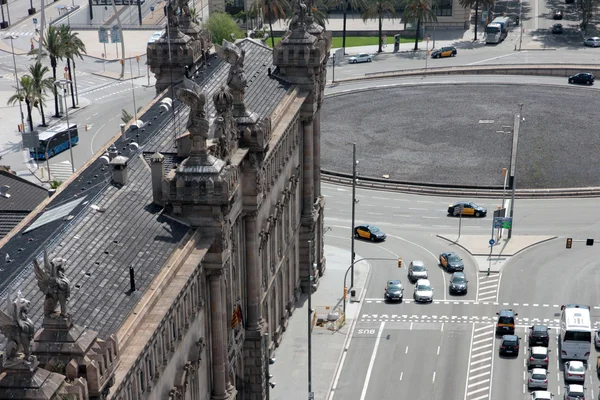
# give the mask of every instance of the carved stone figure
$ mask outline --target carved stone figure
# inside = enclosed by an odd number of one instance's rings
[[[290,23],[290,30],[292,30],[300,28],[304,28],[306,23],[307,10],[307,6],[303,0],[294,0],[292,5],[293,13],[294,14]]]
[[[177,5],[180,10],[182,15],[189,17],[191,16],[190,7],[189,9],[188,1],[186,0],[177,0]]]
[[[70,283],[64,274],[66,267],[66,260],[59,258],[54,258],[50,262],[46,251],[44,251],[44,262],[43,267],[38,263],[37,259],[34,261],[35,273],[39,288],[46,296],[44,304],[44,315],[54,318],[58,316],[63,317],[67,317],[67,303],[70,297]],[[56,309],[60,304],[60,313],[57,314]]]
[[[234,44],[227,41],[228,40],[223,40],[222,46],[214,45],[220,58],[224,60],[231,65],[227,81],[227,85],[234,91],[241,91],[245,89],[246,85],[246,78],[243,66],[245,55],[245,50],[242,49]]]
[[[18,352],[22,351],[25,357],[25,361],[30,361],[31,357],[31,341],[34,335],[34,326],[27,314],[31,303],[23,297],[18,290],[16,297],[12,298],[10,294],[6,298],[6,312],[0,309],[0,330],[8,341],[5,352],[4,366],[19,360]]]
[[[188,121],[186,126],[192,137],[192,142],[199,140],[200,149],[206,149],[206,140],[208,137],[208,123],[205,110],[206,97],[204,93],[202,92],[201,87],[194,82],[184,77],[183,86],[177,90],[177,98],[183,103],[190,107],[190,111]]]
[[[171,1],[170,0],[166,6],[168,26],[170,27],[174,27],[178,26],[177,11],[177,4],[175,4]]]
[[[226,158],[231,154],[234,143],[233,143],[237,138],[237,125],[235,120],[232,115],[233,100],[233,96],[227,87],[223,86],[213,95],[213,100],[217,114],[217,118],[215,120],[215,137],[218,141],[218,147],[216,156],[222,159]]]

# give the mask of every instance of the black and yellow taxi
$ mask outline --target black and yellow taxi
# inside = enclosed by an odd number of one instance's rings
[[[449,272],[464,271],[464,265],[462,260],[456,253],[452,252],[446,252],[440,254],[439,259],[440,265],[444,268]]]
[[[354,228],[354,238],[360,238],[373,241],[373,242],[378,241],[382,241],[386,239],[386,234],[380,230],[380,229],[373,225],[359,225]]]
[[[451,57],[456,56],[457,52],[456,48],[451,46],[449,47],[443,47],[439,49],[436,49],[432,50],[431,55],[432,58],[434,58]]]
[[[496,335],[513,335],[515,331],[515,319],[518,314],[511,309],[502,309],[497,313],[498,317],[496,325]]]
[[[454,216],[458,216],[462,214],[463,216],[485,217],[487,214],[487,209],[476,204],[472,202],[463,201],[448,205],[448,214]]]

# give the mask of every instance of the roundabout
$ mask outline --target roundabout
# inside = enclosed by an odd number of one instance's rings
[[[388,174],[390,180],[411,183],[424,183],[455,187],[503,187],[502,169],[510,166],[512,143],[512,126],[519,103],[523,103],[523,118],[519,138],[517,165],[518,187],[528,189],[600,186],[600,179],[595,172],[600,166],[600,160],[596,155],[600,147],[593,110],[597,101],[597,90],[592,87],[530,84],[532,77],[505,76],[496,78],[494,82],[449,84],[447,77],[444,83],[419,84],[342,93],[328,97],[322,108],[327,117],[322,124],[322,170],[346,173],[352,169],[351,146],[343,146],[356,141],[359,164],[358,172],[361,176],[379,178]]]

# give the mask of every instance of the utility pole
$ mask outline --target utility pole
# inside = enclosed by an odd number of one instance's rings
[[[516,170],[517,156],[518,144],[519,130],[520,126],[523,103],[519,103],[519,112],[515,115],[514,122],[513,142],[511,159],[510,174],[510,181],[512,190],[511,201],[510,213],[511,223],[511,228],[509,229],[507,238],[510,239],[512,236],[512,232],[513,226],[512,221],[514,213],[515,196],[516,184]]]
[[[519,0],[519,26],[520,32],[519,47],[519,51],[521,51],[522,41],[523,34],[522,21],[522,14],[521,16],[522,9],[522,0]]]
[[[307,323],[308,329],[307,347],[308,351],[308,387],[309,399],[314,399],[314,394],[312,391],[312,363],[311,344],[312,326],[311,322],[312,312],[311,296],[312,290],[312,283],[313,277],[312,273],[313,269],[313,242],[309,240],[308,242],[309,248],[309,275],[308,298],[308,319]]]
[[[357,163],[356,158],[356,143],[353,143],[352,173],[352,191],[351,224],[352,224],[351,229],[351,275],[350,288],[354,287],[354,267],[355,253],[354,249],[355,233],[354,231],[355,227],[355,215],[356,193],[356,167]]]

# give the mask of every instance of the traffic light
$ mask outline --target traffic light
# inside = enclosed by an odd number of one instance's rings
[[[567,238],[566,243],[566,248],[569,249],[572,247],[572,243],[573,239],[571,238]]]
[[[592,239],[588,238],[586,241],[586,245],[589,246],[593,246],[594,242],[594,239]]]
[[[120,59],[120,64],[123,65],[124,65],[124,59]]]
[[[398,258],[398,268],[402,268],[402,258]]]
[[[138,55],[137,54],[136,59],[137,63],[141,62],[140,61],[140,56]]]
[[[347,298],[348,291],[348,287],[344,287],[344,300],[348,299]]]

